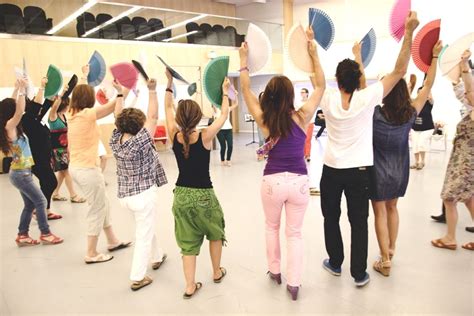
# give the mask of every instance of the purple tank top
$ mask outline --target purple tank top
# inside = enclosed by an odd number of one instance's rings
[[[280,138],[276,145],[270,150],[267,163],[264,170],[264,175],[267,175],[284,172],[289,172],[302,175],[307,175],[307,170],[304,158],[304,150],[306,135],[304,131],[299,127],[297,123],[293,121],[289,135],[285,138]]]

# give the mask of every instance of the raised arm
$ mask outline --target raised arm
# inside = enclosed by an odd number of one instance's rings
[[[308,124],[313,117],[316,110],[320,103],[326,87],[326,83],[323,70],[320,63],[319,58],[317,51],[317,47],[315,43],[312,39],[314,38],[314,34],[312,28],[308,27],[306,34],[308,39],[308,52],[311,57],[313,68],[313,72],[310,77],[310,80],[312,84],[314,89],[312,93],[308,99],[298,111],[299,113],[303,114],[304,124]]]
[[[89,64],[82,66],[81,71],[82,69],[82,75],[80,79],[78,84],[88,84],[87,78],[90,70]]]
[[[250,78],[248,68],[248,46],[246,42],[243,42],[239,50],[240,62],[240,79],[241,87],[244,99],[250,113],[253,117],[258,126],[263,129],[267,129],[266,128],[263,123],[263,112],[257,98],[250,88]]]
[[[215,119],[211,125],[203,130],[202,135],[203,139],[203,143],[209,145],[205,147],[210,147],[211,142],[222,127],[227,119],[229,112],[229,105],[228,92],[230,85],[230,80],[226,77],[222,85],[222,91],[223,95],[221,107],[220,112],[220,116]]]
[[[123,93],[123,88],[119,83],[114,80],[113,83],[114,88],[117,90],[117,97],[113,100],[109,102],[104,105],[96,107],[96,118],[99,119],[105,117],[114,112],[118,114],[122,111],[124,97],[126,93]]]
[[[416,98],[412,101],[412,105],[416,110],[419,114],[423,108],[425,103],[429,96],[436,76],[437,66],[437,60],[438,56],[441,51],[442,47],[442,42],[438,41],[433,48],[432,52],[433,54],[432,60],[426,78],[424,82],[423,87],[419,92]]]
[[[157,96],[156,87],[157,83],[155,79],[152,79],[148,80],[147,85],[149,93],[149,101],[147,113],[147,119],[145,123],[145,127],[148,131],[152,137],[153,137],[159,117],[158,110],[158,100]]]
[[[352,51],[354,55],[355,61],[359,64],[359,68],[362,74],[359,80],[359,83],[360,89],[364,89],[367,87],[365,74],[364,67],[362,60],[361,51],[361,43],[357,42],[355,42],[353,46]]]
[[[239,104],[238,97],[238,93],[239,92],[235,91],[235,96],[236,96],[234,101],[232,101],[232,105],[229,108],[229,112],[230,112],[237,108]]]
[[[68,86],[66,85],[60,95],[55,98],[53,103],[49,112],[49,118],[48,116],[49,121],[53,122],[56,121],[57,117],[57,111],[62,101],[62,97],[67,90],[68,90]]]
[[[461,76],[464,83],[465,90],[465,94],[469,104],[471,107],[474,106],[474,90],[472,76],[471,71],[469,65],[469,59],[471,56],[471,50],[467,50],[462,54],[461,59]]]
[[[14,90],[13,90],[11,98],[16,100],[18,95],[20,84],[20,79],[17,79],[15,82],[14,86]]]
[[[166,71],[166,76],[168,80],[165,95],[165,110],[166,124],[168,137],[172,143],[173,139],[178,130],[177,125],[175,119],[175,113],[172,86],[173,88],[173,78],[171,74],[167,68]]]
[[[392,89],[405,74],[406,74],[408,65],[410,58],[410,54],[413,36],[413,32],[419,24],[416,12],[411,11],[405,22],[405,33],[401,49],[398,57],[393,71],[387,75],[381,80],[384,88],[383,98],[384,97],[389,94]]]
[[[45,88],[48,81],[49,80],[45,77],[44,76],[41,80],[41,85],[34,99],[34,103],[35,102],[39,104],[41,104],[43,103],[44,95]]]
[[[5,126],[5,130],[9,133],[14,133],[18,124],[20,123],[22,117],[25,110],[26,98],[26,91],[27,81],[23,79],[19,79],[21,80],[18,80],[18,96],[16,100],[16,108],[13,117],[8,120]]]

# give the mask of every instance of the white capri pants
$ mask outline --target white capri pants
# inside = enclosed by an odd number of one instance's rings
[[[412,145],[413,151],[415,154],[421,152],[425,152],[429,151],[430,143],[430,139],[432,135],[434,130],[430,129],[431,130],[421,131],[416,131],[412,130],[411,133]]]

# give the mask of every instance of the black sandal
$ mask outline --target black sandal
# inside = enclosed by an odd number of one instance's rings
[[[202,287],[202,283],[201,282],[197,282],[196,284],[195,282],[195,289],[193,293],[189,294],[185,292],[183,295],[183,299],[189,299],[193,297]]]
[[[221,267],[220,266],[221,275],[222,276],[218,278],[213,280],[215,284],[216,283],[221,283],[223,279],[226,275],[227,272],[225,268]]]

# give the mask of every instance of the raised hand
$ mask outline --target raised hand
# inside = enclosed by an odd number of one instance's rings
[[[223,84],[222,85],[222,89],[224,94],[227,94],[228,91],[230,86],[230,81],[228,77],[227,76],[224,80]]]
[[[406,19],[405,24],[405,30],[411,32],[412,34],[414,30],[418,27],[419,23],[419,21],[417,17],[417,13],[414,11],[410,11],[410,12]]]
[[[156,79],[149,79],[147,82],[147,86],[150,91],[155,91],[156,89],[157,83]]]
[[[311,57],[314,57],[316,54],[316,48],[317,50],[315,42],[312,40],[308,40],[308,52]]]
[[[115,79],[112,83],[113,86],[119,94],[122,93],[123,89],[122,85],[116,80]]]
[[[241,45],[241,47],[239,49],[239,53],[240,59],[241,61],[245,60],[246,62],[248,55],[248,46],[247,42],[243,42]]]
[[[353,55],[355,56],[359,56],[361,54],[361,50],[362,44],[359,42],[355,42],[352,48]]]
[[[465,50],[461,56],[461,59],[462,61],[467,63],[470,58],[472,53],[471,52],[468,48],[467,50]]]
[[[310,24],[306,30],[306,35],[308,40],[311,41],[314,39],[314,31],[311,25]]]
[[[433,56],[439,56],[440,53],[443,47],[442,42],[440,39],[433,47],[432,52]]]
[[[172,82],[173,80],[172,74],[171,73],[167,67],[165,73],[168,80],[168,82]]]
[[[41,80],[41,87],[44,89],[45,88],[48,81],[47,77],[43,77]]]
[[[87,65],[82,66],[82,68],[81,69],[84,76],[87,77],[90,71],[90,67],[88,63]]]

